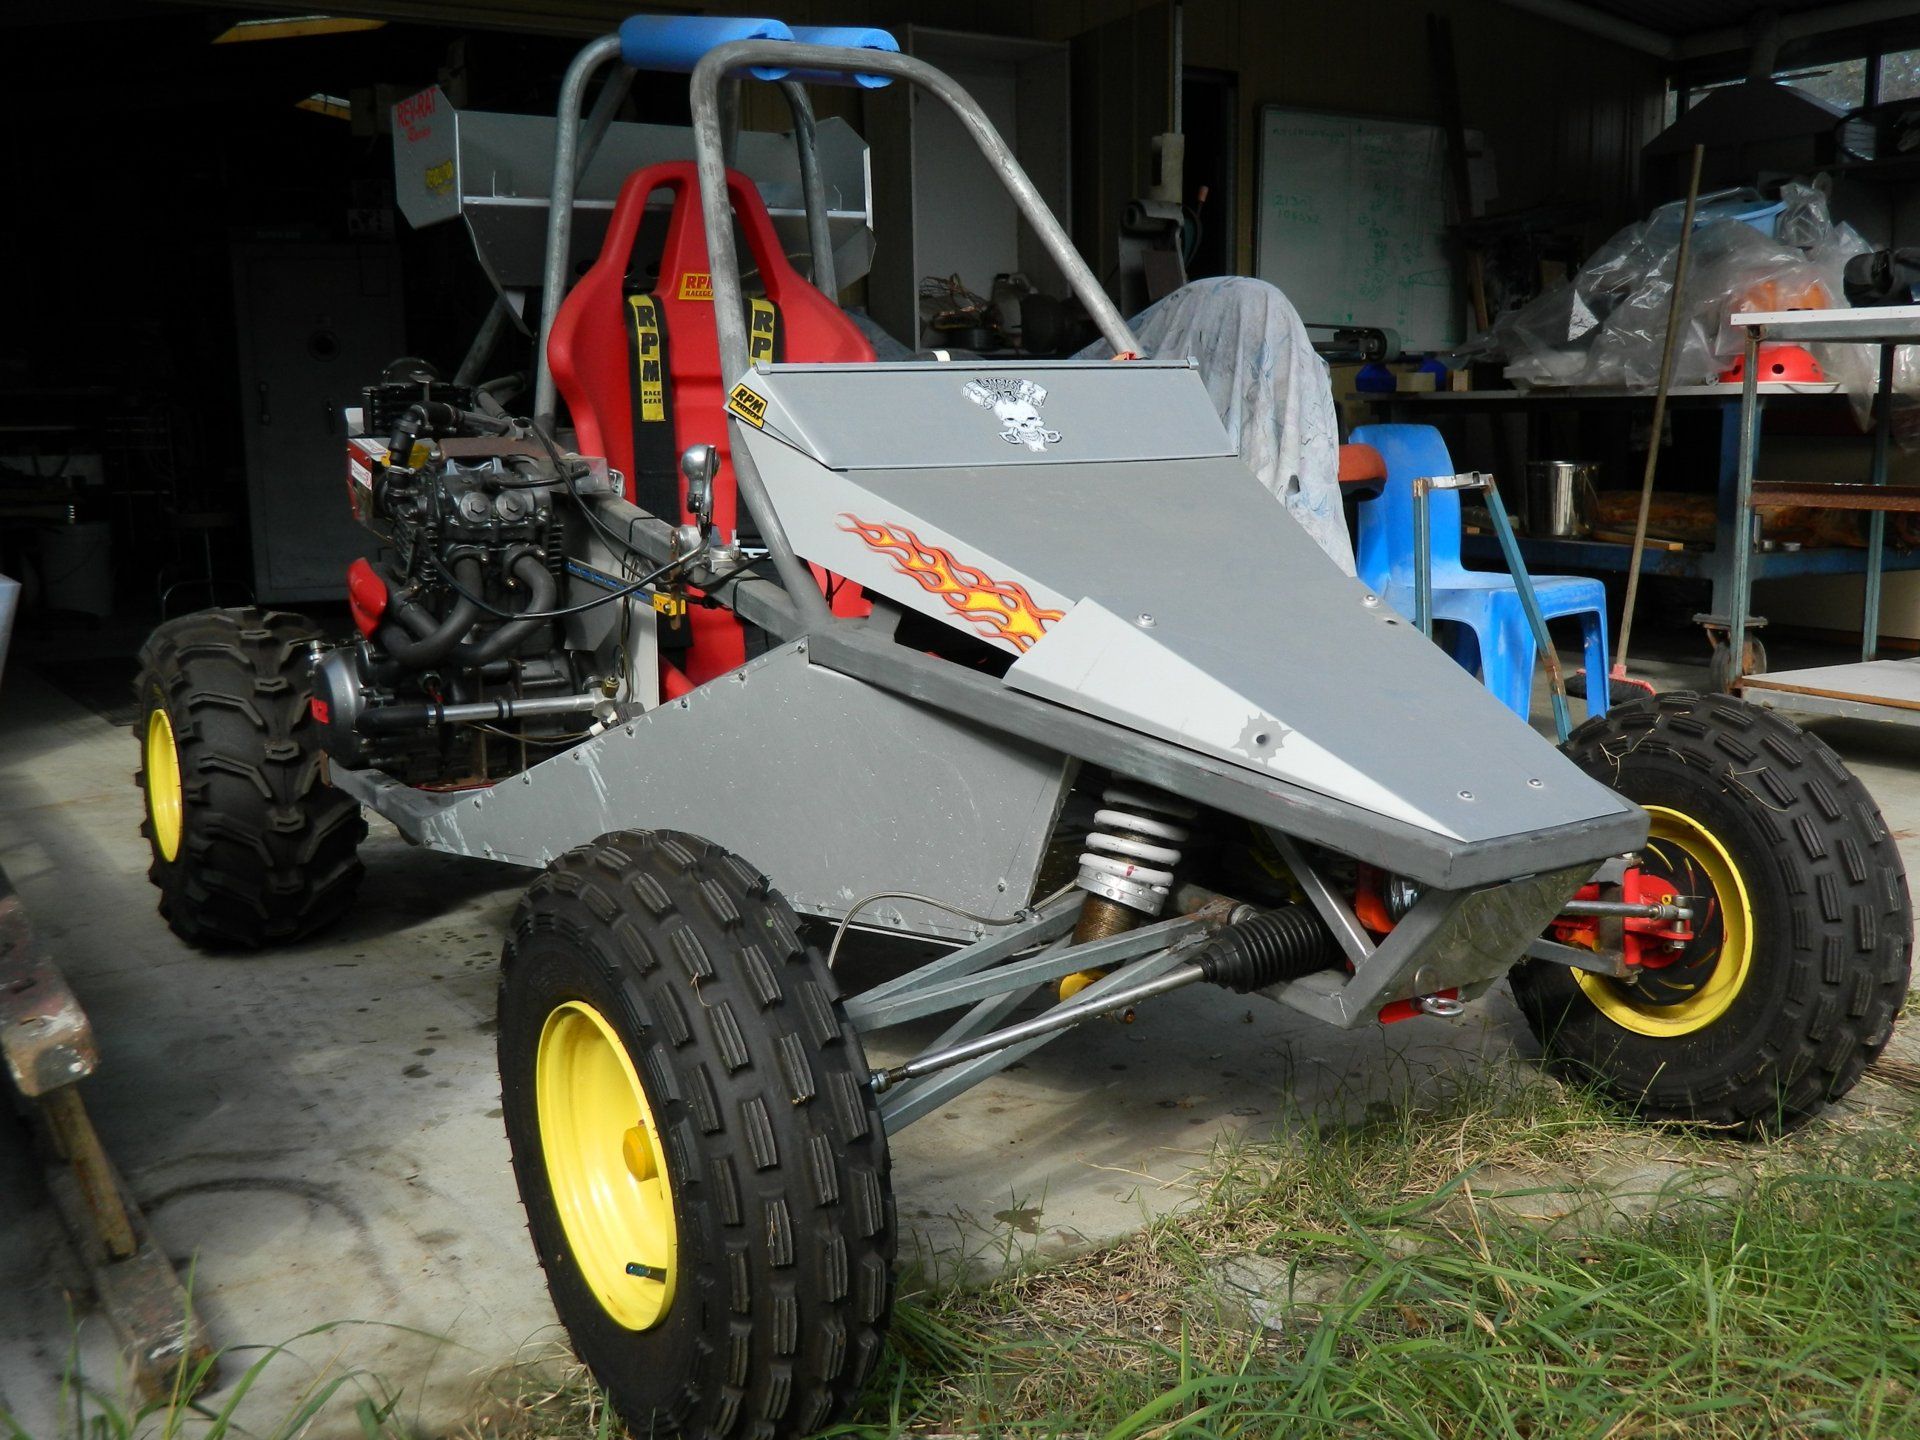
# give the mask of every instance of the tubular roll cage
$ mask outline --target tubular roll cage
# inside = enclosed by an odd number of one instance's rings
[[[727,163],[737,137],[739,74],[757,69],[877,76],[916,84],[939,98],[973,138],[1116,355],[1139,355],[1139,342],[983,109],[951,78],[925,62],[898,52],[808,44],[793,40],[730,40],[708,51],[691,73],[690,100],[700,195],[713,282],[713,306],[723,376],[737,378],[749,372],[747,330],[726,181]],[[592,75],[623,53],[619,34],[590,42],[571,63],[562,81],[549,218],[542,325],[536,360],[535,415],[550,424],[557,396],[546,349],[553,321],[566,287],[575,184],[637,73],[624,61],[603,86],[583,123],[580,111]],[[831,624],[833,618],[806,565],[798,558],[745,446],[731,446],[737,486],[806,632]],[[776,82],[789,106],[802,179],[815,286],[837,303],[811,105],[801,81],[783,77]]]
[[[1492,984],[1475,952],[1503,946],[1517,957],[1538,935],[1537,917],[1591,874],[1598,819],[1479,842],[1458,842],[1030,696],[894,644],[887,606],[868,619],[835,618],[791,543],[744,443],[731,447],[739,491],[778,571],[779,582],[688,565],[685,578],[817,664],[976,725],[1029,740],[1263,826],[1332,936],[1349,970],[1326,970],[1271,988],[1269,996],[1340,1029],[1374,1022],[1400,996],[1452,991],[1471,999]],[[1176,914],[1106,939],[1075,945],[1071,935],[1083,893],[1074,890],[1035,903],[982,937],[847,1000],[848,1017],[865,1034],[958,1009],[962,1014],[905,1066],[874,1077],[887,1130],[897,1130],[1023,1057],[1081,1020],[1194,979],[1193,954],[1247,911],[1227,898],[1194,891]],[[737,134],[739,73],[771,69],[794,117],[815,285],[837,302],[810,102],[794,72],[896,78],[929,90],[950,109],[990,163],[1118,358],[1139,355],[1141,346],[985,113],[951,78],[923,61],[891,51],[750,38],[717,44],[692,67],[690,110],[723,376],[749,374],[747,329],[725,178]],[[637,68],[622,61],[583,120],[580,111],[592,75],[623,54],[620,35],[594,40],[574,59],[563,80],[557,132],[535,400],[536,418],[550,424],[556,403],[545,343],[566,282],[576,183],[630,86]],[[1368,858],[1429,887],[1390,933],[1376,941],[1303,851],[1300,840]],[[418,840],[449,803],[372,772],[335,771],[338,783]],[[611,495],[591,500],[641,554],[662,565],[674,556],[670,521]],[[1105,971],[1071,999],[1012,1027],[1002,1023],[1042,989],[1073,973]],[[502,323],[498,305],[481,329]]]

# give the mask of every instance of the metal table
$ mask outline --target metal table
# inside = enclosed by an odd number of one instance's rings
[[[1886,480],[1891,430],[1891,394],[1897,346],[1920,343],[1920,305],[1836,310],[1752,313],[1730,317],[1746,331],[1736,484],[1736,513],[1744,518],[1755,505],[1788,503],[1813,507],[1864,510],[1870,514],[1865,560],[1860,663],[1742,676],[1743,646],[1732,646],[1732,686],[1750,702],[1774,708],[1879,719],[1905,724],[1920,724],[1920,661],[1878,661],[1887,512],[1920,512],[1920,485],[1892,485]],[[1754,481],[1760,402],[1756,383],[1759,345],[1769,340],[1799,343],[1832,342],[1869,344],[1879,347],[1877,418],[1870,471],[1866,483],[1801,484]],[[1744,635],[1755,621],[1750,608],[1751,547],[1736,545],[1732,592],[1727,612],[1729,635]]]
[[[1722,620],[1729,614],[1737,578],[1738,482],[1742,387],[1728,383],[1676,387],[1670,394],[1670,412],[1716,410],[1720,422],[1715,543],[1712,548],[1648,549],[1643,559],[1644,574],[1705,580],[1711,585],[1710,611]],[[1650,392],[1611,387],[1540,387],[1526,391],[1412,392],[1379,396],[1375,403],[1395,422],[1430,423],[1462,413],[1502,414],[1573,410],[1618,414],[1622,421],[1647,413]],[[1523,558],[1534,573],[1577,571],[1626,573],[1631,545],[1588,538],[1522,537],[1519,542]],[[1754,580],[1865,573],[1868,553],[1853,547],[1809,547],[1754,551],[1749,534],[1746,587]],[[1845,403],[1839,385],[1768,382],[1758,385],[1756,397],[1770,405],[1813,407]],[[1500,555],[1492,536],[1468,534],[1462,538],[1462,554],[1470,560],[1499,562]],[[1888,557],[1882,562],[1888,570],[1920,569],[1920,550]]]

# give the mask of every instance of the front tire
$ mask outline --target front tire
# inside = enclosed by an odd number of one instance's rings
[[[309,708],[308,649],[321,632],[297,614],[246,608],[197,612],[160,625],[142,648],[135,689],[143,711],[135,727],[143,762],[136,779],[144,797],[143,833],[150,845],[149,878],[160,891],[160,913],[180,938],[205,948],[254,948],[301,939],[333,923],[350,907],[363,873],[356,847],[368,832],[356,801],[323,781],[323,759]]]
[[[1824,742],[1772,712],[1722,696],[1674,692],[1632,702],[1582,726],[1567,741],[1567,753],[1583,770],[1648,809],[1653,829],[1641,863],[1671,881],[1675,893],[1696,896],[1695,939],[1665,967],[1646,969],[1633,984],[1540,961],[1523,962],[1511,975],[1515,999],[1552,1060],[1657,1119],[1700,1121],[1758,1135],[1787,1128],[1848,1091],[1887,1041],[1907,989],[1912,941],[1911,899],[1897,847],[1868,791]]]
[[[886,1142],[861,1048],[817,951],[801,943],[791,908],[744,860],[693,836],[667,832],[617,832],[562,856],[530,888],[514,916],[503,959],[498,1040],[504,1112],[516,1177],[555,1307],[576,1348],[636,1435],[795,1437],[814,1433],[847,1409],[879,1356],[890,1308],[895,1228]]]

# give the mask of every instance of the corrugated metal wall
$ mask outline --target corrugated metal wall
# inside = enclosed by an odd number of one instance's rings
[[[1290,0],[1189,0],[1185,7],[1185,63],[1237,73],[1240,105],[1238,253],[1242,271],[1251,263],[1258,110],[1268,104],[1414,120],[1439,120],[1424,25],[1429,12],[1451,18],[1466,127],[1484,132],[1496,158],[1502,207],[1556,198],[1583,199],[1594,204],[1601,236],[1638,212],[1639,148],[1660,129],[1664,79],[1658,61],[1488,0],[1371,0],[1355,5],[1294,3]],[[1115,218],[1126,199],[1144,192],[1149,136],[1166,127],[1167,5],[1157,2],[1135,6],[1085,4],[1082,10],[1122,12],[1080,40],[1076,110],[1099,129],[1095,173],[1079,175],[1077,228],[1105,265],[1111,263]]]
[[[1348,5],[1309,0],[1185,0],[1186,62],[1237,74],[1240,103],[1238,258],[1243,271],[1251,261],[1257,114],[1265,103],[1431,121],[1439,118],[1426,46],[1425,16],[1435,12],[1452,18],[1466,126],[1485,132],[1497,159],[1503,203],[1585,197],[1600,211],[1602,234],[1637,211],[1639,147],[1659,129],[1663,78],[1658,61],[1490,0],[1371,0]],[[967,31],[1075,41],[1075,228],[1102,273],[1113,261],[1113,231],[1121,205],[1144,190],[1149,136],[1168,127],[1169,24],[1167,0],[781,0],[698,3],[670,7],[684,12],[775,13],[795,23],[923,24]],[[612,0],[343,0],[327,10],[449,25],[588,35],[604,33],[643,4]],[[779,128],[785,111],[773,92],[750,86],[746,124]],[[860,123],[856,94],[823,91],[818,108]],[[302,7],[270,0],[231,0],[231,7],[283,12]]]

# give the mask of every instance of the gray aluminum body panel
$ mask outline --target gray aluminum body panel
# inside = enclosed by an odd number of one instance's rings
[[[1383,1004],[1456,987],[1465,992],[1506,974],[1580,886],[1592,878],[1592,866],[1583,864],[1554,869],[1499,885],[1472,890],[1428,892],[1350,975],[1326,970],[1264,992],[1284,1003],[1344,1029],[1374,1021]]]
[[[1018,364],[947,364],[762,365],[743,382],[769,400],[762,432],[792,445],[834,470],[1033,465],[1237,455],[1195,370],[1189,362],[1055,362]],[[1045,395],[1033,405],[1046,431],[1058,437],[1036,450],[1002,438],[1002,423],[991,408],[967,396],[968,383],[1029,380]]]
[[[481,263],[501,290],[540,287],[558,124],[556,117],[457,110],[439,86],[434,86],[394,105],[393,141],[396,199],[415,229],[463,216],[469,225]],[[608,126],[579,182],[570,250],[576,261],[589,261],[597,255],[620,188],[631,173],[655,163],[694,159],[694,132],[687,127],[617,121]],[[816,134],[837,283],[847,285],[868,273],[872,252],[870,163],[866,143],[846,122],[835,117],[817,122]],[[810,250],[800,169],[794,141],[789,134],[741,130],[733,166],[754,179],[788,255],[804,255]]]
[[[1067,763],[1056,751],[979,729],[808,662],[803,639],[779,648],[714,681],[485,791],[429,796],[368,772],[334,771],[333,782],[392,820],[411,839],[435,849],[535,867],[608,831],[632,828],[680,828],[727,846],[765,872],[801,912],[838,919],[858,899],[882,889],[924,893],[995,918],[1011,918],[1026,905],[1064,789]],[[912,902],[888,901],[861,912],[862,924],[948,938],[975,939],[982,928]]]
[[[910,650],[853,624],[840,624],[812,637],[810,656],[818,663],[1006,734],[1039,743],[1205,805],[1369,861],[1422,884],[1454,889],[1486,885],[1555,867],[1585,863],[1590,869],[1609,857],[1638,848],[1648,833],[1646,813],[1633,805],[1570,824],[1474,842],[1453,839],[1282,780],[1011,689],[993,677]]]
[[[887,373],[888,413],[865,412],[878,437],[855,457],[892,453],[917,426],[930,454],[950,426],[967,427],[998,464],[831,469],[770,433],[740,430],[798,554],[899,603],[978,635],[982,631],[895,562],[897,551],[863,538],[859,527],[890,527],[994,579],[1024,586],[1036,607],[1061,612],[1036,643],[981,635],[1018,655],[1004,684],[1449,839],[1474,844],[1601,821],[1628,849],[1645,836],[1638,809],[1590,778],[1357,581],[1342,574],[1234,456],[1063,463],[1001,440],[997,418],[960,393],[974,375],[1042,374],[1051,383],[1046,420],[1071,375],[1079,419],[1097,436],[1104,394],[1126,401],[1122,414],[1180,413],[1201,385],[1184,367],[1101,365],[1060,369],[920,365]],[[855,371],[780,367],[750,377],[767,395],[767,425],[804,437],[835,424],[834,396],[862,394]],[[1198,425],[1184,424],[1179,438],[1205,443]]]

